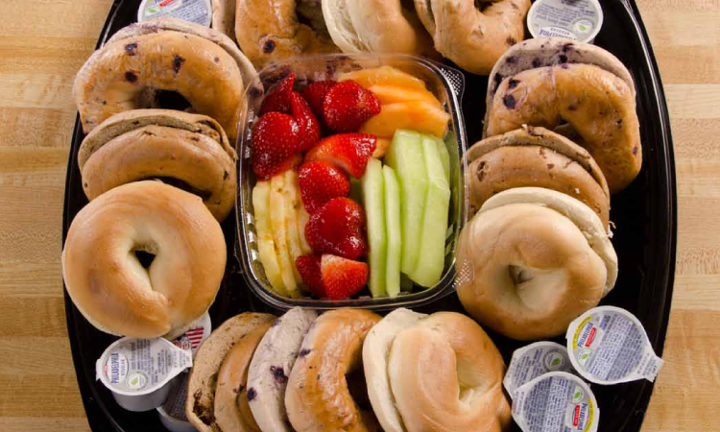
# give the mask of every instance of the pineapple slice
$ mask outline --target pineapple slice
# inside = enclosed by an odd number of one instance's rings
[[[279,295],[284,296],[288,294],[282,279],[277,256],[275,250],[275,245],[270,226],[269,205],[270,185],[270,181],[260,181],[255,186],[252,193],[252,198],[254,213],[259,258],[269,282]]]
[[[294,261],[303,254],[300,242],[298,227],[298,213],[297,209],[300,200],[299,193],[299,189],[298,176],[295,170],[289,169],[284,174],[285,178],[283,188],[285,212],[285,226],[287,234],[289,255],[292,261],[292,268],[295,279],[298,283],[302,280]]]
[[[272,233],[278,258],[281,276],[284,284],[290,297],[297,297],[300,295],[293,270],[294,266],[290,255],[288,241],[288,235],[286,227],[286,209],[283,191],[284,185],[284,174],[279,174],[271,178],[270,199],[269,198],[270,212],[270,221]]]

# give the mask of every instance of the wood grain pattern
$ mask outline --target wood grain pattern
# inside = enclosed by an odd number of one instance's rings
[[[36,0],[30,7],[26,0],[3,0],[0,18],[0,234],[0,368],[0,430],[9,432],[68,431],[89,431],[76,383],[65,325],[59,257],[64,177],[75,112],[71,91],[73,76],[93,49],[112,0]],[[716,414],[720,409],[720,259],[720,31],[720,0],[638,0],[660,66],[670,109],[678,175],[679,227],[676,284],[664,356],[666,364],[659,377],[643,429],[647,432],[691,432],[718,431]]]

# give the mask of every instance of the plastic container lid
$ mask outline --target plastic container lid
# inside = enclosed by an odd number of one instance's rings
[[[573,431],[596,432],[598,428],[600,413],[596,398],[588,385],[578,377],[566,372],[551,372],[540,376],[516,389],[512,407],[512,416],[523,432],[569,432]]]
[[[527,17],[528,29],[534,38],[543,37],[561,37],[575,40],[582,42],[592,43],[602,27],[604,16],[599,0],[537,0],[532,6]]]
[[[514,393],[517,388],[530,381],[544,374],[557,371],[572,372],[573,370],[566,348],[559,344],[552,342],[547,342],[543,341],[534,343],[518,349],[513,352],[512,358],[504,379],[503,384],[511,397],[514,398]]]
[[[209,27],[212,19],[212,8],[210,0],[143,0],[138,10],[137,19],[140,22],[150,19],[165,16],[170,16],[192,22]]]
[[[179,348],[172,343],[163,338],[151,339],[138,339],[125,337],[120,339],[109,346],[96,363],[96,376],[112,393],[119,405],[130,411],[147,411],[158,407],[166,400],[169,393],[171,380],[186,369],[192,366],[192,355],[190,351]]]
[[[627,310],[612,306],[601,306],[589,310],[571,323],[566,334],[568,352],[573,366],[582,377],[594,383],[609,385],[643,379],[653,382],[664,362],[656,356],[650,343],[645,330],[639,320]]]

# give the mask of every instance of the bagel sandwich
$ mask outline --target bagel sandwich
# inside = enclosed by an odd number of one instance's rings
[[[190,423],[200,432],[210,432],[252,430],[259,430],[248,405],[253,391],[246,386],[248,368],[256,348],[265,333],[276,318],[271,314],[246,312],[229,319],[211,333],[198,350],[189,378],[186,405],[186,415]]]
[[[642,165],[642,150],[639,121],[636,110],[636,91],[632,76],[624,65],[612,54],[597,46],[559,38],[539,38],[519,43],[507,51],[496,63],[490,75],[486,102],[487,106],[483,137],[497,135],[517,129],[525,124],[545,127],[567,136],[588,150],[604,173],[611,193],[616,193],[627,187],[639,173]]]
[[[506,190],[487,200],[463,229],[459,237],[457,254],[458,272],[464,276],[458,280],[458,295],[466,311],[485,327],[520,341],[552,337],[562,334],[572,320],[596,305],[614,288],[618,272],[617,256],[603,225],[596,213],[581,201],[551,189],[524,187]]]
[[[207,115],[215,119],[234,142],[236,138],[238,125],[246,110],[245,86],[257,75],[252,64],[227,36],[215,30],[190,22],[170,17],[160,17],[127,26],[116,33],[99,49],[92,54],[78,72],[73,85],[73,93],[79,112],[84,132],[88,133],[109,117],[120,112],[143,108],[157,108],[169,103],[176,107]]]
[[[610,194],[606,180],[598,165],[586,150],[563,136],[541,127],[524,126],[520,129],[487,138],[476,143],[465,153],[469,169],[469,195],[471,210],[476,211],[491,197],[505,190],[518,187],[542,187],[559,191],[578,199],[587,205],[597,214],[606,230],[609,230]]]
[[[157,109],[141,109],[121,112],[108,118],[91,131],[81,143],[78,153],[78,164],[81,172],[83,189],[89,200],[93,200],[108,190],[126,183],[154,178],[179,187],[200,196],[210,211],[219,221],[223,221],[233,209],[236,195],[237,175],[235,167],[236,153],[222,127],[214,120],[208,116],[177,111]]]

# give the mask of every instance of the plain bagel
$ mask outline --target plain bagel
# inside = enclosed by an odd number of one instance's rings
[[[256,67],[261,67],[271,61],[306,54],[332,53],[339,51],[331,39],[326,28],[321,9],[320,0],[236,0],[235,33],[239,46]]]
[[[469,170],[470,207],[476,212],[488,199],[500,192],[511,188],[531,186],[557,190],[578,199],[590,207],[600,218],[604,227],[609,228],[610,193],[604,175],[590,154],[584,149],[563,136],[543,128],[526,126],[520,129],[487,138],[473,145],[466,154]]]
[[[190,104],[193,111],[210,116],[219,122],[230,138],[235,141],[238,124],[244,114],[247,103],[244,94],[244,80],[251,79],[246,75],[254,74],[252,66],[226,36],[215,31],[189,22],[163,17],[133,25],[119,31],[101,48],[93,53],[77,74],[73,88],[73,94],[79,110],[84,131],[88,133],[103,121],[114,114],[132,109],[156,107],[159,91],[177,92]]]
[[[331,37],[335,44],[345,52],[353,53],[364,52],[399,53],[421,55],[437,57],[437,53],[433,47],[433,42],[418,18],[414,10],[405,8],[401,0],[322,0],[322,8],[324,19]]]
[[[531,5],[530,0],[506,0],[494,1],[458,0],[414,0],[416,10],[424,26],[433,38],[436,49],[445,57],[453,61],[460,67],[472,73],[488,75],[496,62],[506,50],[524,38],[524,19]]]
[[[517,129],[525,124],[545,127],[572,136],[576,142],[587,149],[604,173],[611,193],[617,193],[629,185],[639,173],[642,163],[642,152],[638,119],[636,110],[634,85],[629,73],[616,58],[602,49],[562,39],[537,39],[516,45],[501,58],[491,75],[488,93],[484,136],[493,136]]]
[[[210,211],[219,221],[223,221],[234,208],[237,180],[235,165],[236,154],[222,128],[217,122],[207,116],[170,110],[147,109],[127,111],[113,115],[90,132],[83,141],[78,152],[78,163],[81,171],[83,188],[87,197],[91,200],[114,187],[134,181],[156,178],[181,187],[200,196]]]
[[[511,416],[510,406],[503,390],[502,383],[505,367],[502,357],[492,341],[479,325],[470,318],[462,314],[453,312],[438,312],[421,319],[398,332],[393,338],[391,346],[376,352],[373,356],[388,356],[387,375],[398,412],[401,416],[404,428],[410,432],[436,430],[460,432],[499,432],[509,429]]]
[[[142,181],[119,186],[98,197],[80,210],[73,220],[67,235],[62,256],[63,275],[68,293],[76,306],[92,325],[107,333],[143,338],[166,337],[173,338],[181,334],[210,307],[215,298],[225,272],[226,244],[219,224],[198,197],[174,187],[155,181]],[[153,254],[154,258],[146,269],[135,254],[140,251]]]
[[[584,312],[593,307],[613,288],[617,277],[617,256],[605,230],[596,214],[585,204],[563,193],[543,188],[516,188],[503,191],[486,201],[460,234],[457,256],[458,274],[458,295],[465,309],[484,326],[511,338],[525,340],[556,336],[564,332],[571,321]]]
[[[211,334],[202,344],[195,357],[188,383],[188,391],[185,409],[186,415],[190,423],[201,432],[213,432],[241,430],[258,430],[247,404],[247,390],[242,383],[247,378],[247,367],[255,349],[264,333],[276,318],[271,314],[246,312],[229,319],[216,329]]]
[[[337,309],[325,313],[316,319],[302,343],[301,348],[289,379],[285,397],[285,404],[290,422],[297,432],[349,431],[372,431],[378,429],[377,421],[371,410],[363,410],[353,398],[349,389],[350,382],[346,375],[361,368],[363,342],[368,332],[382,318],[376,314],[368,311],[355,309]]]

